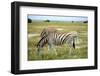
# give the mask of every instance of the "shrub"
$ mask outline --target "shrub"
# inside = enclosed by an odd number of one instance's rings
[[[88,21],[83,21],[83,23],[88,23]]]
[[[32,20],[30,19],[28,19],[28,23],[32,23]]]
[[[46,20],[43,22],[50,22],[50,20]]]

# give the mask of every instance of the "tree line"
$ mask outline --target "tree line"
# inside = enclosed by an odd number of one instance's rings
[[[29,19],[28,17],[28,23],[32,23],[32,19]],[[48,20],[44,20],[44,22],[50,22],[50,20],[46,19]],[[88,23],[88,21],[83,21],[83,23]],[[75,21],[72,21],[73,24]]]

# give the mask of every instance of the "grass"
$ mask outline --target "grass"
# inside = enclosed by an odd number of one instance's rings
[[[37,48],[36,46],[39,40],[40,40],[40,36],[36,36],[30,37],[28,39],[28,60],[49,60],[53,59],[51,60],[60,59],[81,59],[88,58],[88,53],[87,48],[88,50],[87,44],[88,40],[87,39],[88,33],[87,35],[87,30],[88,28],[87,23],[75,22],[74,23],[70,22],[31,22],[33,23],[29,23],[28,26],[28,34],[32,34],[32,33],[36,34],[40,34],[43,29],[47,27],[50,27],[61,28],[64,30],[60,30],[57,32],[66,32],[77,31],[79,36],[79,44],[76,44],[76,48],[73,55],[69,55],[69,48],[65,45],[67,44],[65,44],[61,46],[56,46],[57,54],[57,56],[55,53],[53,49],[49,51],[48,50],[47,45],[42,49],[44,50],[40,52],[43,54],[39,55],[37,53]]]

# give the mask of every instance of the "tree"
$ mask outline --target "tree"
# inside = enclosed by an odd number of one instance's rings
[[[28,18],[28,23],[32,23],[32,20]]]
[[[74,23],[74,21],[71,22]]]
[[[43,22],[50,22],[50,20],[46,20]]]
[[[88,23],[88,21],[83,21],[83,23]]]

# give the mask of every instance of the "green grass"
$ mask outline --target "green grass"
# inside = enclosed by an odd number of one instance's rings
[[[41,51],[41,55],[38,55],[37,51],[37,47],[36,46],[39,40],[40,40],[40,36],[36,36],[30,37],[28,39],[28,60],[49,60],[53,59],[51,60],[60,59],[81,59],[88,58],[88,52],[87,48],[88,50],[87,43],[88,42],[87,37],[88,36],[87,31],[88,27],[86,23],[76,22],[77,23],[65,22],[32,22],[34,23],[29,23],[28,26],[28,34],[33,34],[31,33],[40,34],[43,29],[47,27],[52,27],[61,28],[64,30],[60,30],[57,32],[69,32],[74,31],[78,32],[79,40],[79,44],[76,44],[76,48],[73,54],[71,55],[69,55],[69,48],[65,45],[67,44],[65,44],[61,46],[56,46],[57,54],[57,56],[55,53],[53,49],[49,51],[48,52],[47,44],[43,49],[43,51]]]

